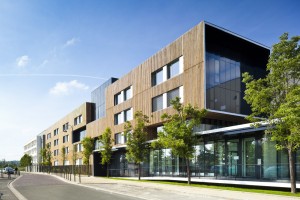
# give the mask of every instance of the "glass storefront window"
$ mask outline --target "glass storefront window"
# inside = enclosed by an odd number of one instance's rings
[[[285,150],[280,150],[282,151],[278,151],[278,161],[279,159],[278,168],[278,178],[281,179],[289,179],[289,169],[288,152]]]
[[[243,176],[246,177],[254,177],[255,175],[255,165],[256,167],[255,158],[255,138],[244,138],[243,141]]]
[[[277,179],[277,152],[275,146],[276,142],[270,140],[270,136],[267,136],[267,135],[263,138],[262,139],[262,153],[263,163],[262,170],[263,170],[262,174],[263,178],[272,179]]]
[[[214,170],[215,176],[224,176],[225,174],[225,145],[224,141],[219,141],[215,143],[215,163]]]
[[[227,143],[227,170],[228,176],[235,176],[237,175],[238,161],[240,158],[239,159],[238,148],[238,142],[240,142],[236,139],[232,140],[228,140]]]
[[[205,145],[205,176],[214,176],[214,142],[210,141],[212,142],[207,142]]]

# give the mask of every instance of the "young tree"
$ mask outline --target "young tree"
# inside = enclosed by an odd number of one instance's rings
[[[141,164],[146,158],[147,152],[148,152],[146,143],[147,139],[146,125],[149,123],[149,117],[145,115],[140,111],[137,111],[134,115],[135,124],[133,127],[132,125],[128,120],[123,128],[125,129],[124,133],[127,138],[127,148],[126,157],[129,161],[133,161],[134,163],[138,165],[138,178],[140,181],[141,175]]]
[[[178,156],[185,159],[186,163],[188,179],[188,183],[189,185],[191,180],[190,173],[190,160],[194,155],[195,150],[194,146],[198,143],[197,142],[196,136],[193,131],[194,127],[200,125],[202,118],[207,114],[205,109],[200,110],[196,107],[194,107],[189,104],[185,106],[180,102],[180,98],[176,97],[175,99],[170,102],[176,113],[172,115],[166,113],[161,116],[162,120],[166,121],[163,127],[163,131],[158,133],[158,139],[156,142],[152,143],[152,147],[156,148],[159,147],[170,148],[174,156]]]
[[[23,167],[31,166],[32,164],[32,157],[30,155],[26,154],[24,154],[21,159],[20,162],[20,166]]]
[[[84,139],[83,137],[82,144],[84,149],[83,150],[83,162],[86,166],[87,164],[87,171],[89,177],[89,168],[90,160],[90,156],[92,153],[94,149],[94,142],[93,138],[89,137],[85,137]]]
[[[73,146],[72,157],[72,161],[73,163],[71,164],[76,165],[76,161],[78,157],[77,150],[77,146],[75,143]]]
[[[284,33],[280,38],[280,42],[274,45],[267,66],[267,76],[261,79],[255,80],[247,73],[243,73],[243,81],[246,85],[245,97],[244,98],[251,107],[253,113],[247,118],[256,123],[257,127],[261,124],[256,117],[261,117],[265,119],[264,121],[268,123],[267,133],[271,134],[271,139],[277,142],[276,147],[279,150],[285,149],[288,151],[291,188],[292,193],[296,193],[295,167],[293,152],[300,147],[299,121],[300,115],[299,108],[300,104],[299,95],[300,71],[300,45],[299,47],[300,36],[296,36],[289,39],[288,33]]]
[[[50,147],[49,143],[48,145],[47,143],[46,147],[41,149],[42,163],[42,165],[47,166],[51,166],[52,162],[51,164],[52,155]]]
[[[99,135],[99,140],[102,144],[100,151],[101,155],[101,164],[104,165],[106,164],[107,168],[107,177],[109,177],[109,167],[110,161],[112,154],[112,142],[115,140],[111,139],[111,135],[112,133],[110,128],[106,128],[104,132],[100,137]]]
[[[64,144],[61,149],[61,157],[63,164],[63,168],[65,166],[66,154],[66,150]]]

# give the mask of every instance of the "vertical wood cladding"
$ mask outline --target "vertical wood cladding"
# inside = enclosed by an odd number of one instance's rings
[[[141,110],[142,112],[150,117],[151,125],[157,124],[161,124],[161,115],[165,112],[172,112],[172,109],[168,108],[156,112],[152,112],[152,98],[156,96],[167,92],[178,87],[183,86],[184,94],[184,104],[190,103],[201,108],[204,108],[204,60],[203,37],[204,23],[202,22],[177,39],[172,43],[162,49],[126,75],[107,87],[106,94],[106,117],[87,124],[87,135],[94,137],[96,137],[103,133],[106,127],[110,127],[113,134],[123,131],[124,123],[118,125],[114,125],[114,114],[121,112],[126,109],[132,107],[134,112]],[[151,82],[151,73],[161,68],[180,57],[183,56],[184,66],[184,72],[158,85],[152,87]],[[133,87],[133,97],[130,99],[118,105],[114,106],[114,95],[132,85]]]

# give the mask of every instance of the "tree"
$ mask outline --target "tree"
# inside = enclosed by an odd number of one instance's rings
[[[284,149],[288,151],[291,188],[291,192],[295,194],[296,190],[295,169],[294,152],[300,147],[299,121],[300,115],[299,108],[300,104],[299,95],[300,71],[300,48],[299,44],[300,36],[296,36],[289,39],[288,33],[284,33],[280,38],[280,42],[274,45],[273,45],[271,54],[268,61],[267,68],[267,74],[265,78],[256,80],[248,73],[243,73],[243,81],[246,85],[245,97],[244,98],[251,107],[252,112],[248,119],[254,122],[256,126],[262,125],[261,124],[256,117],[261,117],[268,124],[266,133],[271,135],[271,140],[276,141],[276,147],[279,151]]]
[[[76,161],[78,157],[77,150],[77,145],[75,144],[73,144],[72,158],[72,162],[74,162],[71,164],[76,165]]]
[[[42,163],[42,165],[47,166],[51,166],[52,162],[51,164],[52,155],[50,147],[49,143],[48,145],[47,143],[46,147],[41,149]]]
[[[147,141],[147,135],[146,126],[149,122],[149,117],[145,115],[140,111],[138,111],[134,114],[135,126],[131,126],[133,125],[128,121],[126,123],[124,127],[125,130],[124,133],[127,138],[127,148],[126,157],[128,160],[133,162],[138,165],[138,178],[140,181],[141,175],[141,163],[146,159],[147,151],[148,153],[146,141]]]
[[[161,116],[162,120],[166,121],[163,127],[163,131],[158,132],[158,139],[156,142],[152,143],[152,147],[157,148],[159,147],[170,148],[173,155],[178,156],[185,159],[186,163],[186,167],[188,179],[188,183],[189,185],[191,180],[190,173],[190,160],[194,155],[195,150],[194,146],[197,144],[197,140],[196,136],[193,131],[194,127],[200,125],[202,118],[207,114],[205,109],[200,110],[196,107],[194,107],[189,104],[185,106],[180,102],[180,98],[177,97],[170,102],[172,106],[176,112],[176,113],[172,115],[165,113]]]
[[[100,137],[99,135],[99,140],[102,144],[100,151],[101,155],[101,164],[104,165],[106,164],[107,168],[107,177],[109,177],[109,167],[110,161],[112,154],[112,145],[113,139],[111,139],[111,135],[112,133],[110,128],[106,128],[104,132]]]
[[[66,150],[64,144],[61,149],[61,157],[63,164],[63,166],[65,166],[66,154]]]
[[[85,137],[84,139],[83,137],[82,144],[84,149],[83,150],[83,162],[86,166],[87,164],[87,171],[89,177],[89,170],[90,156],[92,153],[94,149],[94,142],[93,138],[89,137]]]
[[[21,159],[20,162],[20,166],[23,167],[31,166],[32,164],[32,156],[28,155],[29,154],[24,154]]]

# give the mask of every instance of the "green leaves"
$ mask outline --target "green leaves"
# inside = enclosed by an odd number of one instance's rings
[[[137,111],[134,116],[134,120],[135,122],[134,127],[129,121],[125,123],[124,129],[125,129],[124,133],[127,138],[127,147],[126,158],[130,161],[134,162],[137,164],[139,164],[145,160],[147,153],[147,145],[146,143],[147,139],[147,135],[146,126],[149,122],[149,117],[145,115],[140,111]]]
[[[258,121],[258,119],[254,117],[263,117],[269,124],[267,132],[272,134],[272,140],[277,142],[276,149],[286,149],[295,151],[300,145],[300,98],[300,45],[299,47],[300,36],[296,36],[289,39],[288,33],[284,33],[280,38],[280,42],[274,45],[267,66],[268,73],[266,77],[267,78],[255,80],[247,73],[243,73],[243,81],[246,85],[245,97],[244,98],[251,107],[253,113],[247,118],[252,121]]]
[[[51,166],[51,163],[52,155],[49,143],[47,143],[45,148],[43,148],[40,150],[42,159],[42,164],[46,166]]]
[[[195,134],[193,132],[193,128],[201,123],[201,119],[206,115],[206,110],[200,110],[196,107],[192,107],[189,103],[186,107],[180,103],[180,99],[178,97],[171,101],[172,106],[177,113],[170,115],[166,113],[160,117],[167,122],[164,123],[163,131],[158,132],[158,141],[152,143],[153,148],[163,147],[171,149],[173,154],[178,156],[182,158],[186,158],[188,159],[192,157],[194,152],[194,147],[197,141]]]
[[[26,154],[24,154],[21,159],[20,162],[20,166],[22,167],[31,166],[32,164],[32,157],[30,155]]]
[[[94,142],[93,138],[89,137],[84,137],[82,141],[83,149],[84,147],[83,152],[83,163],[87,165],[89,165],[90,155],[92,154],[94,146]]]
[[[101,155],[101,163],[102,165],[107,164],[111,163],[110,162],[111,157],[112,153],[112,142],[114,141],[111,137],[112,133],[110,128],[106,128],[102,135],[100,137],[99,135],[99,140],[102,144],[100,151]]]

